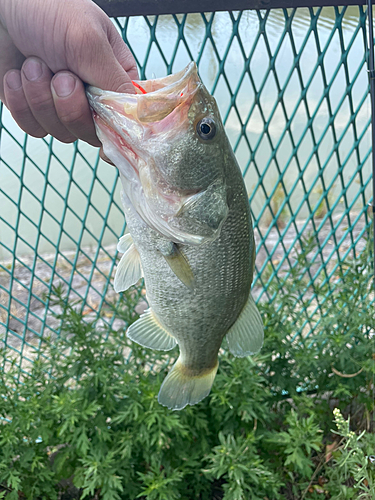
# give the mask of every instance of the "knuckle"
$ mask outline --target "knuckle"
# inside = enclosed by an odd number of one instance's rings
[[[101,46],[103,37],[103,30],[94,22],[91,26],[72,26],[72,28],[67,35],[65,45],[66,52],[69,61],[74,61],[78,64],[80,64],[83,57],[87,59],[88,55],[96,51]]]
[[[78,139],[74,136],[70,135],[66,136],[59,136],[55,138],[59,140],[59,141],[63,143],[68,144],[75,142]]]
[[[8,106],[11,113],[16,115],[18,116],[27,115],[30,113],[30,109],[28,104],[25,98],[21,98],[17,100],[15,99],[9,99],[8,102]]]
[[[36,122],[30,123],[31,119],[30,121],[23,122],[19,120],[16,120],[21,129],[26,133],[31,136],[35,138],[42,138],[46,136],[47,132],[38,124]]]
[[[83,124],[85,121],[84,112],[85,111],[80,108],[73,108],[69,109],[65,108],[66,109],[60,110],[58,111],[58,115],[61,122],[65,125],[77,124],[78,125]]]
[[[42,138],[46,136],[48,134],[43,130],[45,129],[40,128],[39,129],[28,132],[27,133],[33,137],[38,138]]]
[[[52,112],[54,109],[54,105],[50,94],[41,92],[39,93],[35,93],[25,92],[26,98],[31,109],[44,113],[50,111]]]
[[[135,79],[139,77],[138,72],[136,61],[135,62],[134,58],[130,52],[130,50],[128,56],[127,61],[128,63],[125,68],[125,71],[131,75],[134,75]]]

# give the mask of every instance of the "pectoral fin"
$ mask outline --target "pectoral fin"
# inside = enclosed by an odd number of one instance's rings
[[[227,340],[230,352],[237,357],[243,357],[257,353],[262,347],[264,338],[263,325],[261,317],[253,298],[250,292],[248,300],[236,322],[232,326],[226,335]]]
[[[117,248],[118,252],[125,253],[133,244],[133,240],[130,234],[128,233],[127,233],[120,238],[118,244],[117,243]]]
[[[128,338],[144,347],[157,350],[171,350],[177,343],[175,339],[159,322],[150,308],[141,315],[139,319],[128,328],[127,333]]]
[[[180,281],[189,289],[194,290],[195,286],[195,279],[194,275],[187,258],[175,243],[174,243],[171,250],[169,254],[162,253],[167,263],[171,269]]]
[[[114,282],[114,290],[117,292],[121,292],[126,290],[137,282],[143,275],[139,253],[135,247],[132,240],[131,235],[127,234],[120,238],[117,249],[119,251],[124,253],[117,267]]]

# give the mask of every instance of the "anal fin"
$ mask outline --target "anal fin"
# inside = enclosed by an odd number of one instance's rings
[[[114,280],[114,290],[118,293],[126,290],[131,286],[138,282],[138,281],[143,275],[139,253],[136,248],[130,235],[126,233],[120,240],[117,247],[119,251],[124,253],[117,267],[117,268]]]
[[[237,357],[243,357],[257,353],[262,347],[264,338],[263,323],[259,312],[250,291],[248,300],[236,321],[232,326],[226,335],[227,340],[230,352]]]
[[[128,328],[127,333],[128,338],[144,347],[157,350],[163,350],[167,351],[172,349],[177,343],[175,339],[159,322],[150,308],[141,315],[139,319]]]

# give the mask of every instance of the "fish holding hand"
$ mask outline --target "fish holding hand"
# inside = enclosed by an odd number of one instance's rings
[[[134,82],[138,94],[121,94],[88,87],[87,92],[97,132],[105,154],[119,170],[122,186],[122,200],[129,233],[120,238],[118,250],[124,254],[117,268],[114,284],[116,292],[124,291],[144,276],[149,309],[127,330],[128,338],[145,347],[158,350],[170,350],[178,344],[181,354],[163,382],[158,397],[161,404],[175,410],[196,404],[209,394],[218,368],[218,353],[225,336],[230,351],[236,356],[243,357],[259,352],[263,343],[263,323],[251,294],[255,257],[255,246],[248,199],[242,175],[224,130],[216,102],[200,81],[195,63],[190,63],[183,71],[163,78]]]

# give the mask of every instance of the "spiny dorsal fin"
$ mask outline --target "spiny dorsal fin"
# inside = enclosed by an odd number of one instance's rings
[[[130,235],[126,234],[120,238],[118,245],[118,251],[125,252],[118,264],[114,280],[114,290],[117,292],[121,292],[126,290],[131,286],[138,282],[138,281],[143,275],[139,253],[136,248]]]
[[[157,350],[171,350],[177,343],[175,339],[159,322],[150,308],[141,315],[139,319],[128,328],[127,333],[128,338],[141,345],[141,346]]]
[[[263,323],[260,314],[250,292],[249,294],[249,298],[235,323],[232,326],[226,335],[227,340],[230,352],[237,357],[243,357],[257,353],[262,348],[264,336],[263,327]]]

